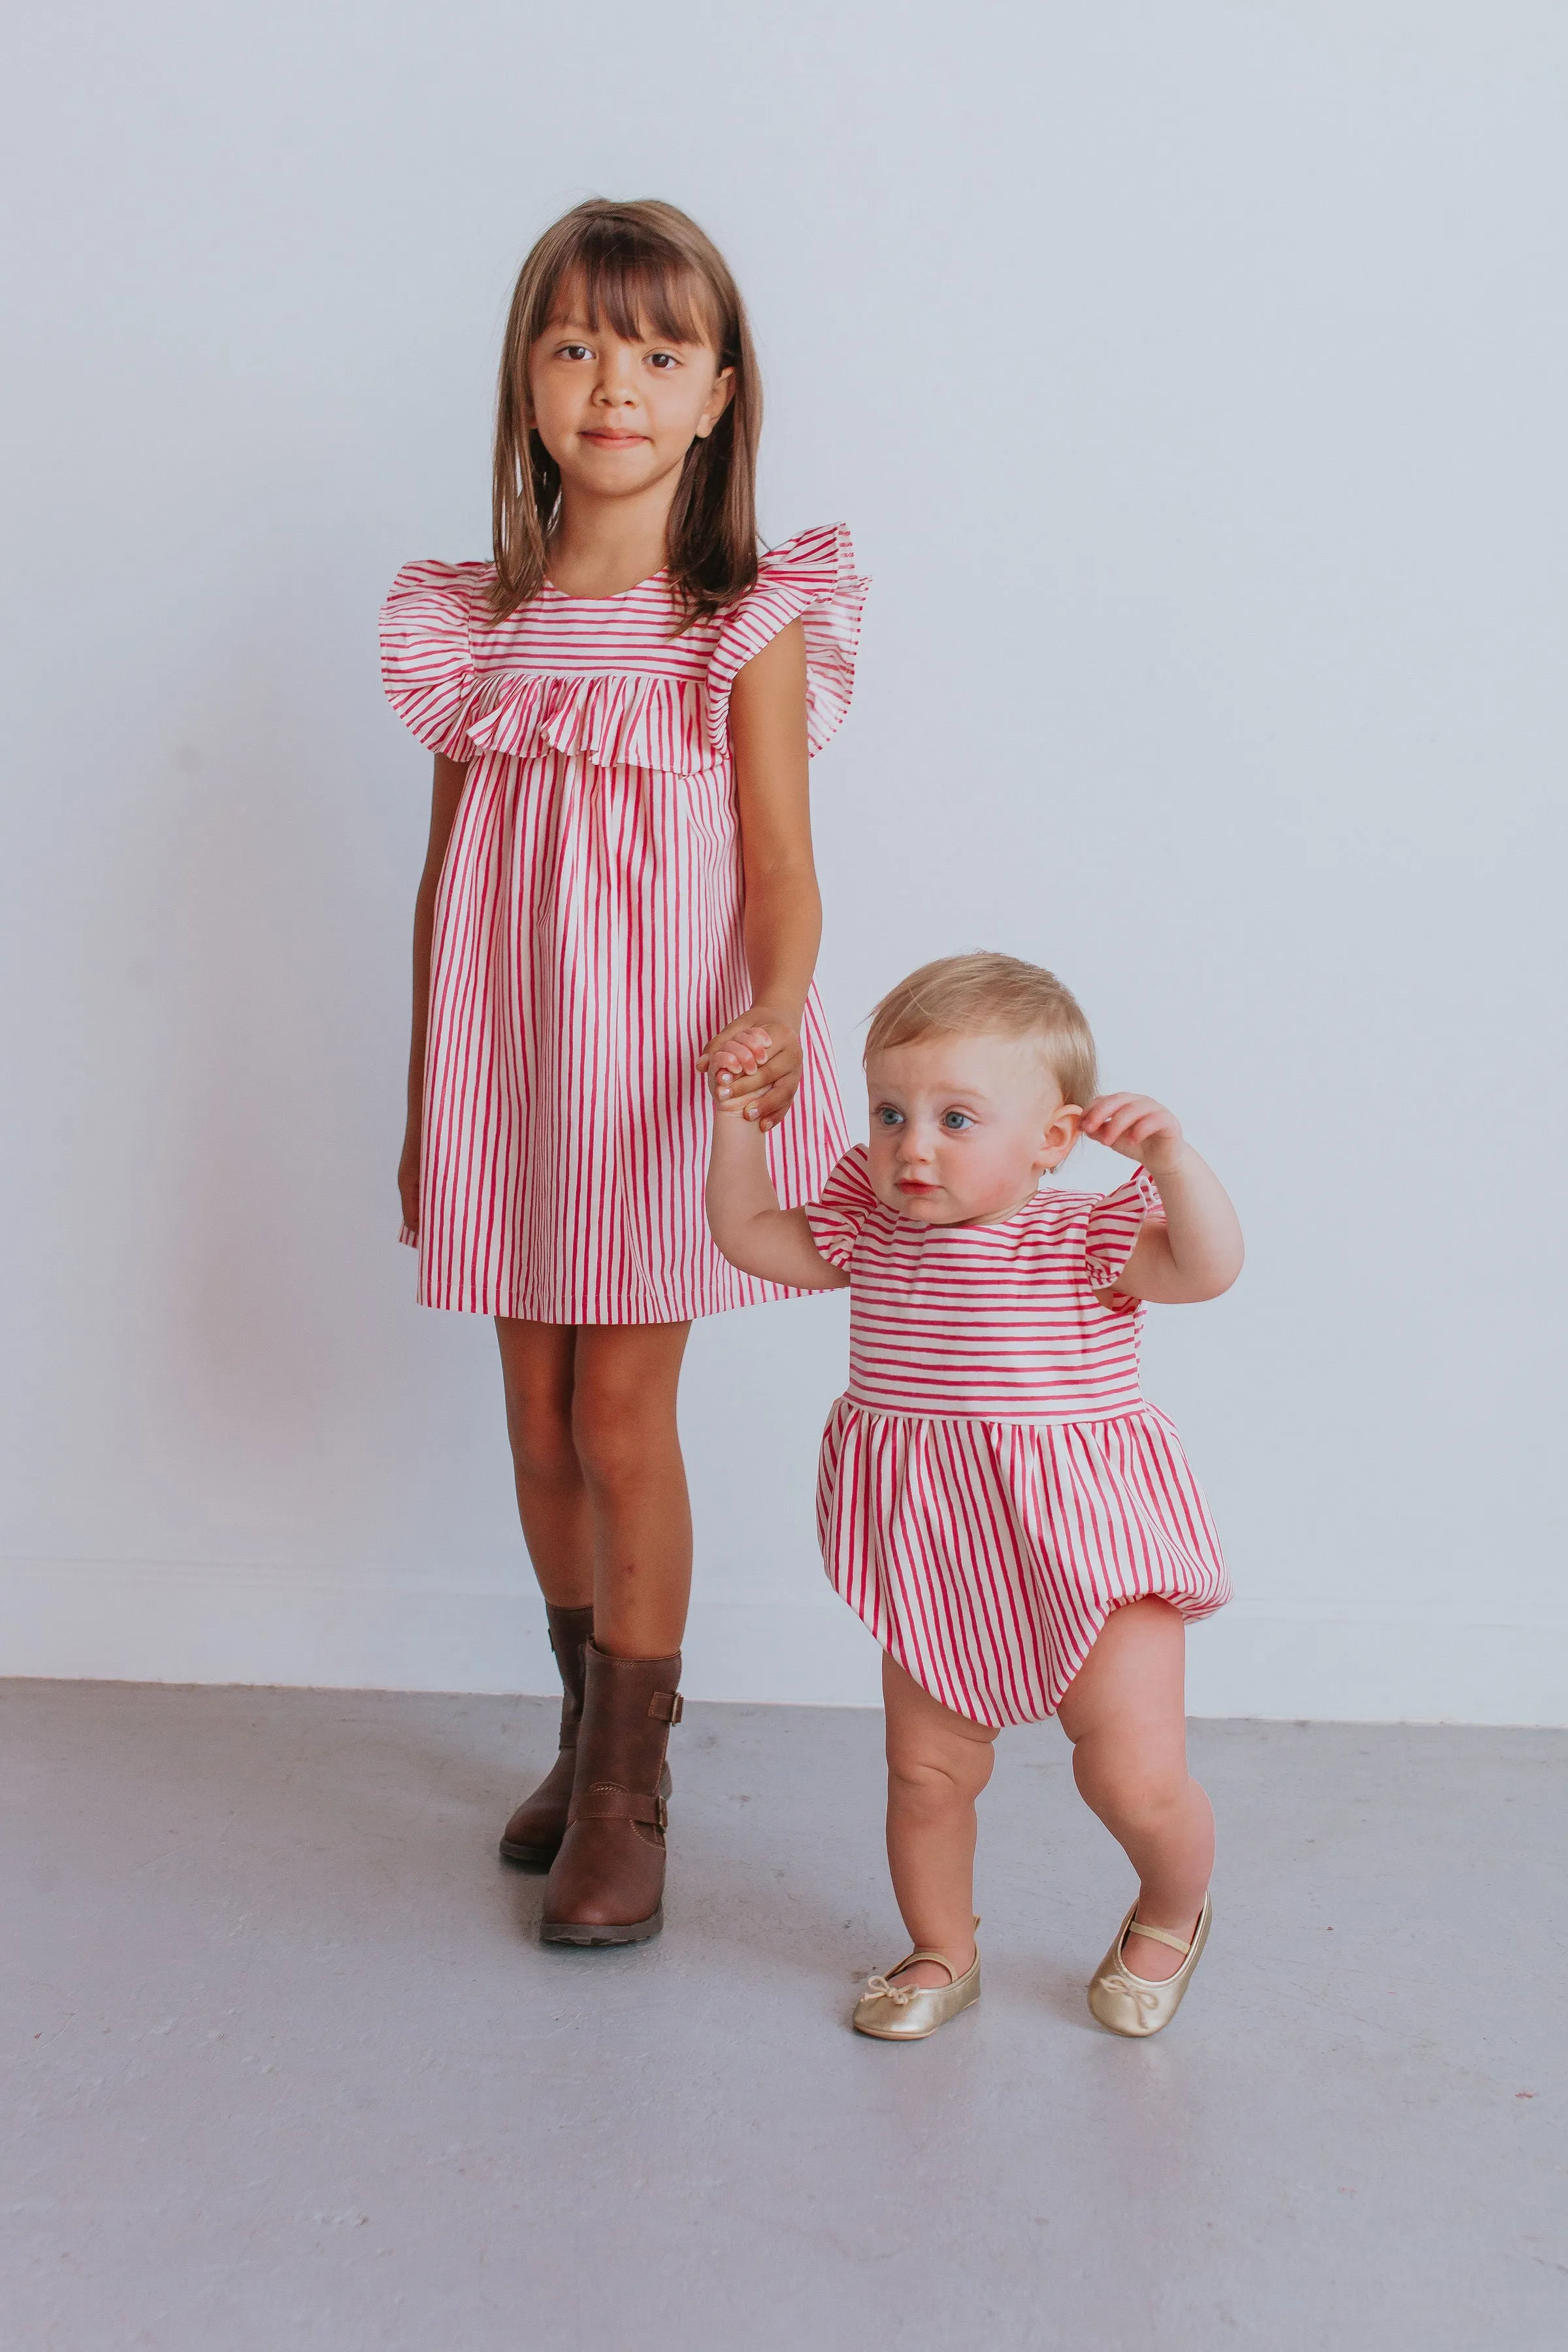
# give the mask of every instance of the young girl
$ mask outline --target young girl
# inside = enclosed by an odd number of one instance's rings
[[[565,1691],[557,1764],[506,1824],[501,1854],[550,1869],[542,1934],[551,1942],[623,1945],[661,1927],[668,1770],[690,1571],[690,1523],[676,1420],[676,1385],[692,1317],[785,1294],[790,1286],[738,1276],[711,1247],[701,1210],[710,1112],[704,1062],[742,1028],[752,1045],[735,1087],[784,1199],[813,1198],[845,1147],[829,1041],[811,983],[821,923],[808,822],[807,761],[846,714],[864,590],[843,528],[817,529],[760,555],[752,497],[761,394],[745,313],[725,262],[695,224],[667,204],[582,204],[544,234],[522,266],[500,373],[492,563],[413,562],[399,572],[383,618],[384,670],[391,702],[436,756],[430,841],[416,904],[407,1131],[399,1175],[406,1239],[418,1246],[423,1303],[496,1318],[520,1514]]]
[[[746,1088],[761,1066],[766,1041],[743,1030],[712,1058],[717,1118],[707,1195],[711,1230],[727,1258],[756,1276],[803,1288],[851,1287],[850,1387],[830,1415],[819,1465],[819,1525],[829,1577],[882,1643],[889,1785],[887,1840],[895,1895],[916,1949],[886,1976],[873,1976],[852,2020],[858,2031],[885,2039],[922,2038],[979,1997],[972,1886],[976,1799],[989,1778],[998,1727],[1060,1714],[1080,1792],[1129,1854],[1140,1888],[1088,1993],[1095,2018],[1123,2035],[1157,2032],[1175,2014],[1209,1930],[1213,1826],[1208,1801],[1185,1769],[1184,1627],[1229,1597],[1218,1541],[1173,1428],[1140,1393],[1137,1349],[1144,1301],[1180,1303],[1215,1297],[1237,1278],[1243,1247],[1232,1205],[1169,1111],[1143,1096],[1097,1096],[1093,1042],[1078,1003],[1050,972],[986,953],[931,963],[895,988],[873,1015],[866,1053],[871,1143],[841,1160],[816,1206],[780,1209]],[[1142,1164],[1131,1180],[1106,1198],[1041,1187],[1084,1134]]]

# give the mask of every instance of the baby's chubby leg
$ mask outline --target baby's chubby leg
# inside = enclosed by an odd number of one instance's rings
[[[990,1779],[996,1729],[969,1721],[930,1696],[885,1653],[882,1664],[889,1783],[887,1847],[895,1895],[912,1945],[945,1952],[958,1975],[965,1974],[974,1958],[973,1872],[976,1832],[975,1801]],[[924,1961],[897,1974],[894,1981],[942,1987],[950,1981],[942,1969]]]
[[[1141,1880],[1137,1918],[1189,1939],[1195,1928],[1214,1865],[1214,1823],[1208,1799],[1186,1769],[1184,1707],[1184,1625],[1180,1614],[1164,1601],[1148,1598],[1113,1611],[1058,1708],[1059,1719],[1074,1748],[1074,1773],[1080,1794],[1125,1850]],[[1163,1979],[1183,1965],[1180,1952],[1138,1935],[1134,1928],[1125,1938],[1126,1967],[1144,1979]]]

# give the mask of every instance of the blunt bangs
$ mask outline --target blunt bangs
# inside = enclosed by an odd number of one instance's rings
[[[564,255],[553,285],[545,293],[540,331],[579,309],[584,323],[596,333],[605,323],[620,338],[632,342],[662,338],[686,345],[708,344],[719,353],[721,366],[728,362],[721,324],[711,316],[712,305],[689,261],[675,254],[636,249],[637,240],[584,238],[581,253]]]

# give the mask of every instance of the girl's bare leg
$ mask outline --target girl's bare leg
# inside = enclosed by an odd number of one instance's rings
[[[634,1658],[668,1656],[681,1646],[692,1567],[690,1512],[676,1423],[676,1394],[690,1324],[566,1327],[497,1318],[520,1518],[544,1599],[559,1608],[594,1606],[595,1642],[613,1654]]]
[[[594,1597],[594,1543],[587,1494],[573,1436],[572,1412],[577,1333],[574,1328],[501,1318],[496,1318],[519,1513],[531,1561],[546,1601],[561,1609],[590,1606]]]
[[[689,1595],[692,1544],[690,1509],[677,1424],[677,1389],[690,1325],[584,1326],[577,1330],[571,1429],[587,1502],[592,1534],[595,1639],[599,1648],[626,1659],[665,1658],[681,1647]]]
[[[972,1722],[934,1699],[885,1653],[882,1664],[889,1783],[887,1848],[895,1895],[912,1945],[943,1951],[962,1975],[974,1959],[973,1873],[976,1834],[975,1802],[991,1776],[996,1729]],[[923,1961],[898,1974],[895,1981],[941,1987],[950,1981],[942,1969]]]
[[[1074,1776],[1082,1797],[1124,1849],[1140,1880],[1138,1917],[1188,1939],[1195,1928],[1212,1874],[1215,1843],[1212,1810],[1203,1789],[1187,1773],[1184,1707],[1184,1624],[1177,1611],[1159,1600],[1142,1600],[1117,1609],[1108,1621],[1058,1710],[1064,1729],[1074,1746]],[[1125,1941],[1127,1968],[1145,1979],[1163,1979],[1183,1964],[1178,1951],[1131,1932]]]

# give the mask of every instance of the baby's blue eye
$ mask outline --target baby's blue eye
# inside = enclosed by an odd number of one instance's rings
[[[900,1124],[901,1115],[889,1107],[883,1106],[879,1108],[875,1115],[878,1123],[883,1127],[889,1129]]]
[[[962,1131],[973,1123],[970,1116],[958,1111],[950,1111],[943,1115],[943,1126],[950,1131],[955,1132]]]

